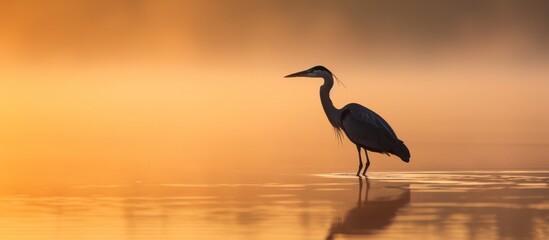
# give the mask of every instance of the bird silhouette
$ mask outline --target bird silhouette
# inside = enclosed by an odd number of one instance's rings
[[[348,104],[341,109],[339,109],[334,106],[330,97],[330,92],[334,84],[334,75],[326,68],[322,66],[316,66],[307,70],[295,73],[285,76],[286,78],[299,77],[320,78],[324,78],[324,83],[320,88],[320,95],[322,106],[330,123],[334,128],[339,137],[342,130],[353,144],[355,144],[357,148],[359,159],[359,167],[356,175],[360,177],[360,172],[363,166],[361,154],[361,148],[364,149],[367,161],[362,174],[365,175],[370,163],[367,150],[388,155],[392,154],[398,156],[403,162],[409,162],[410,158],[410,152],[404,143],[399,139],[394,131],[388,123],[380,116],[373,111],[357,103],[352,103]]]

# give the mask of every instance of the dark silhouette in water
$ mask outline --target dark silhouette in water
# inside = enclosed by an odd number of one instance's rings
[[[329,234],[325,239],[329,240],[333,239],[336,234],[359,235],[365,235],[372,234],[389,226],[397,214],[399,210],[409,204],[410,200],[410,191],[407,187],[404,192],[398,195],[396,199],[388,200],[372,200],[368,201],[368,196],[370,184],[367,178],[366,181],[366,189],[364,195],[364,200],[362,200],[363,179],[359,177],[359,188],[357,206],[347,211],[344,219],[332,224]]]
[[[324,79],[324,83],[320,89],[321,103],[329,121],[340,138],[342,129],[347,136],[357,147],[359,158],[359,167],[356,175],[360,177],[360,172],[363,166],[360,150],[363,148],[367,159],[366,165],[362,173],[364,176],[370,164],[367,151],[396,155],[405,162],[409,162],[410,156],[410,152],[403,142],[399,139],[389,124],[380,116],[371,110],[361,105],[352,102],[341,109],[337,109],[333,104],[330,98],[329,94],[334,82],[334,76],[329,70],[322,66],[316,66],[307,70],[295,73],[285,76],[286,78],[295,77],[320,77]]]

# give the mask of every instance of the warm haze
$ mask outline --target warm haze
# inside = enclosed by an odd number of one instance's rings
[[[549,27],[549,0],[316,0],[160,0],[2,0],[0,6],[0,240],[147,239],[300,239],[549,239],[549,127]],[[396,157],[369,152],[371,164],[364,177],[357,178],[357,148],[347,139],[339,141],[326,117],[337,120],[338,110],[352,102],[368,107],[386,120],[412,154],[408,164]],[[322,78],[283,78],[290,73],[319,65],[325,66],[347,86],[334,85],[325,115],[319,95]],[[391,147],[379,150],[395,153],[408,160],[408,155]]]
[[[348,87],[335,86],[331,97],[338,108],[351,101],[363,104],[383,116],[406,142],[415,155],[412,164],[402,165],[398,159],[370,153],[374,171],[415,170],[547,169],[549,106],[549,56],[547,22],[548,3],[541,1],[455,1],[445,2],[421,1],[416,5],[407,1],[391,4],[385,1],[260,1],[34,1],[3,1],[0,5],[0,125],[3,130],[0,140],[0,180],[4,183],[75,183],[161,181],[184,179],[209,179],[217,182],[216,176],[236,176],[242,172],[353,172],[356,163],[354,146],[347,142],[339,145],[324,116],[318,97],[319,79],[283,79],[284,74],[321,63],[333,71]]]

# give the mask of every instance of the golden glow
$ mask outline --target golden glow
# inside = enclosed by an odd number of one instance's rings
[[[549,143],[549,41],[547,4],[526,1],[391,1],[167,0],[138,0],[124,1],[80,0],[20,1],[0,0],[0,239],[217,239],[346,239],[369,236],[378,239],[547,239],[547,190]],[[322,64],[334,72],[348,88],[336,85],[331,95],[336,108],[355,101],[384,116],[411,151],[411,162],[406,164],[396,158],[370,153],[371,164],[366,184],[351,174],[357,167],[356,149],[346,138],[339,144],[322,110],[319,97],[320,79],[299,78],[287,79],[282,76]]]
[[[482,237],[486,239],[520,238],[543,239],[547,238],[545,217],[549,208],[545,200],[548,171],[502,172],[498,171],[470,172],[449,171],[445,172],[390,172],[370,174],[369,180],[358,179],[352,174],[325,174],[321,176],[295,175],[258,177],[250,183],[168,184],[147,184],[141,183],[110,185],[77,185],[61,188],[37,189],[23,192],[12,191],[10,195],[0,195],[0,211],[3,224],[0,236],[4,239],[73,239],[77,238],[104,239],[157,239],[162,238],[191,239],[244,239],[252,237],[256,239],[301,239],[305,238],[324,239],[331,235],[334,239],[363,238],[374,237],[378,239],[426,239]],[[532,185],[528,190],[520,187],[525,183]],[[480,182],[483,189],[475,187]]]
[[[284,75],[319,64],[325,65],[338,75],[349,88],[338,86],[331,92],[335,105],[340,107],[349,102],[361,103],[382,115],[410,147],[412,154],[411,164],[405,164],[394,158],[373,154],[372,170],[413,170],[519,168],[547,168],[548,122],[549,57],[536,23],[513,18],[513,25],[493,15],[494,27],[470,23],[473,19],[456,17],[451,33],[442,33],[434,26],[418,21],[406,32],[408,19],[385,8],[394,19],[394,25],[385,25],[384,17],[370,13],[356,19],[334,6],[318,4],[310,13],[305,5],[291,7],[277,3],[263,4],[225,3],[186,1],[143,1],[127,2],[65,1],[31,2],[7,1],[0,8],[0,129],[0,180],[4,183],[77,183],[155,181],[159,182],[176,179],[208,179],[221,175],[237,176],[242,172],[310,172],[353,171],[356,166],[356,152],[347,139],[339,146],[322,111],[318,97],[319,79],[283,79]],[[502,3],[503,15],[514,9]]]

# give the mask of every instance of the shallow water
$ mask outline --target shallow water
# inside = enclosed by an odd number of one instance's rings
[[[307,175],[283,175],[259,178],[252,181],[225,184],[175,183],[156,184],[138,183],[130,185],[84,185],[57,187],[42,186],[30,191],[4,191],[0,197],[0,239],[369,239],[444,239],[549,239],[549,171],[478,171],[472,172],[371,172],[367,178],[359,179],[352,174],[338,173]]]

